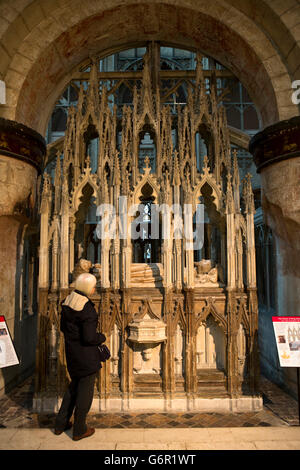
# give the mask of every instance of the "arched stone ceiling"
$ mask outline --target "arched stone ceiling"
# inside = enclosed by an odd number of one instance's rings
[[[91,0],[84,2],[77,0],[9,0],[0,5],[0,36],[2,36],[0,48],[0,64],[1,78],[7,82],[7,105],[0,107],[1,116],[22,122],[44,134],[48,118],[57,99],[70,79],[72,72],[89,55],[113,52],[119,48],[135,44],[139,41],[158,40],[186,48],[199,49],[217,59],[232,71],[245,85],[262,116],[264,126],[298,114],[298,108],[291,102],[291,81],[297,77],[299,52],[297,18],[300,22],[300,6],[297,0],[242,0],[217,0],[209,2],[202,0],[146,0],[139,2],[128,0]]]

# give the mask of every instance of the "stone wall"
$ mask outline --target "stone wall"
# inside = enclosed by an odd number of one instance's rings
[[[35,209],[37,192],[36,187],[39,166],[45,147],[42,137],[31,130],[14,122],[1,119],[0,124],[0,234],[1,238],[0,253],[0,283],[1,287],[0,300],[0,311],[5,317],[20,363],[19,365],[0,369],[0,395],[9,390],[34,370],[35,358],[37,312],[24,309],[24,293],[25,281],[24,277],[29,273],[24,272],[24,241],[29,237],[29,242],[34,239],[33,234],[38,230],[37,217]],[[34,252],[33,247],[30,252]],[[32,272],[33,276],[37,274]]]
[[[186,0],[146,0],[141,4],[123,1],[121,6],[117,0],[107,2],[99,1],[85,2],[64,0],[58,1],[37,0],[29,4],[24,0],[16,2],[2,2],[0,10],[0,68],[7,87],[7,104],[0,109],[1,116],[23,122],[44,134],[47,121],[57,99],[70,79],[73,70],[87,57],[95,54],[106,55],[117,49],[147,41],[158,40],[172,43],[176,46],[197,49],[210,54],[236,74],[249,91],[253,100],[263,116],[264,125],[298,114],[298,108],[291,101],[291,80],[296,79],[299,69],[299,50],[297,22],[300,7],[296,0],[274,2],[257,0],[239,2],[234,0],[208,2],[204,0],[193,2]],[[39,111],[43,102],[43,116]]]
[[[265,222],[272,230],[276,238],[277,253],[276,307],[272,315],[285,316],[295,316],[300,315],[299,307],[300,303],[300,187],[300,121],[299,116],[272,126],[257,134],[250,143],[250,150],[254,155],[255,162],[261,175],[262,195],[262,206]],[[260,323],[261,329],[260,334],[263,339],[262,350],[265,355],[266,361],[264,365],[265,370],[270,373],[270,377],[283,385],[296,396],[296,370],[292,368],[280,368],[277,359],[277,352],[274,347],[274,341],[273,326],[271,320],[272,312],[262,312]],[[263,346],[267,344],[271,346],[269,351]]]

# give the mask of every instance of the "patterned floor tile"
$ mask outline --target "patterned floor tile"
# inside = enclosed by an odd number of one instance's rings
[[[179,428],[190,427],[194,428],[219,427],[289,426],[298,425],[298,402],[282,390],[276,385],[262,377],[261,388],[264,404],[263,410],[259,412],[233,413],[194,413],[190,412],[168,413],[151,412],[135,413],[89,413],[87,422],[94,427],[103,428]],[[55,414],[47,414],[39,415],[32,411],[32,407],[34,388],[34,378],[29,378],[24,384],[15,388],[12,392],[0,397],[0,426],[9,428],[16,427],[21,428],[54,427]]]

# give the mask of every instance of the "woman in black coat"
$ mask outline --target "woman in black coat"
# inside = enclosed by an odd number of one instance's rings
[[[70,419],[74,410],[73,440],[78,440],[90,436],[95,432],[95,428],[87,428],[86,421],[86,417],[91,407],[93,396],[96,375],[101,367],[99,347],[106,340],[105,336],[101,333],[97,333],[98,316],[93,303],[88,296],[94,292],[96,283],[96,277],[88,273],[83,273],[75,280],[75,290],[62,302],[61,323],[61,331],[64,333],[67,368],[71,378],[71,382],[65,394],[59,411],[56,419],[55,428],[55,434],[59,435],[65,430],[71,427]]]

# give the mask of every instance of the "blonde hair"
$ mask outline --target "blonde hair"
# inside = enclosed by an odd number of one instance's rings
[[[93,289],[96,285],[97,280],[95,276],[89,273],[81,273],[77,278],[75,282],[75,289],[79,290],[85,294],[88,295],[92,292]]]

